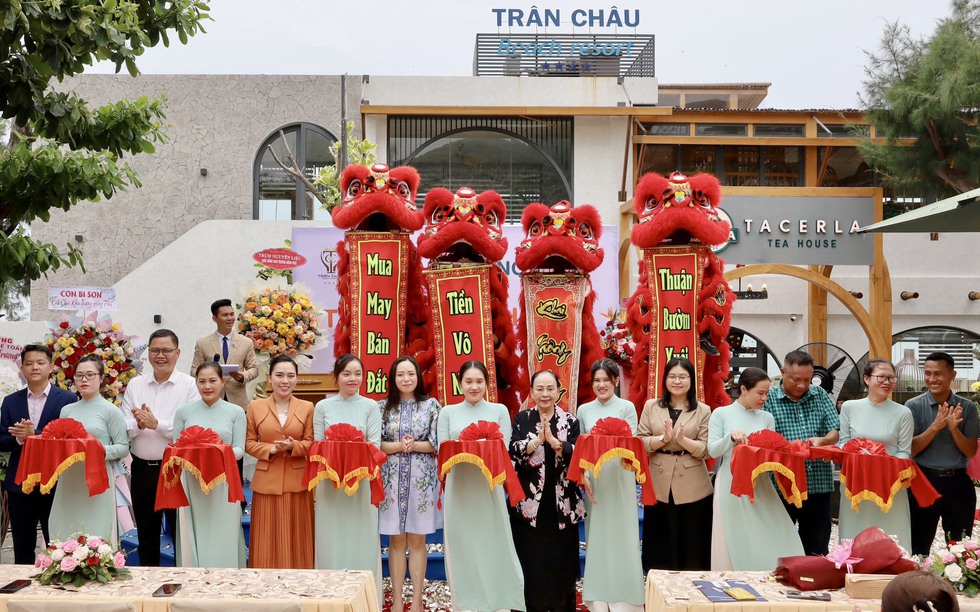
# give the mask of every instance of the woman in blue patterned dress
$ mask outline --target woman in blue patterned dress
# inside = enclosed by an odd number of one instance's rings
[[[408,549],[408,566],[413,588],[411,612],[422,612],[422,598],[427,559],[425,535],[442,528],[443,522],[441,510],[437,506],[439,492],[435,448],[439,403],[425,394],[419,364],[410,356],[402,356],[395,360],[390,369],[388,398],[379,402],[382,412],[382,435],[381,450],[391,456],[381,469],[386,497],[380,506],[380,532],[390,536],[389,566],[392,582],[392,610],[403,610],[403,584],[406,571],[406,545]]]

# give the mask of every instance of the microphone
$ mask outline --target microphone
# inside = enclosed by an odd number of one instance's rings
[[[220,354],[218,354],[216,353],[213,358],[213,361],[216,363],[221,363],[221,359]]]

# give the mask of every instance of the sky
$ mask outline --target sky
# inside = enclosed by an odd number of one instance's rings
[[[534,33],[534,28],[499,26],[495,9],[560,10],[563,25],[538,32],[545,33],[655,34],[657,77],[662,84],[760,82],[772,83],[764,108],[856,108],[866,61],[864,51],[877,49],[886,23],[898,20],[909,25],[915,36],[929,35],[950,9],[946,0],[700,0],[589,3],[585,0],[549,0],[526,2],[507,0],[210,0],[212,21],[206,24],[207,33],[193,37],[185,47],[174,40],[171,47],[150,49],[137,63],[147,74],[344,74],[445,76],[471,76],[476,33]],[[640,10],[638,28],[572,28],[570,17],[574,9],[609,10]],[[112,66],[99,65],[93,72],[112,72]]]

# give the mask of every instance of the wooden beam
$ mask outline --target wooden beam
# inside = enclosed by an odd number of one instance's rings
[[[749,146],[799,146],[854,147],[859,142],[867,141],[869,139],[788,137],[712,136],[666,136],[637,135],[634,141],[638,143],[670,145]]]
[[[845,288],[823,275],[804,268],[783,264],[755,264],[729,270],[725,273],[725,277],[729,282],[748,276],[763,274],[785,275],[801,279],[821,287],[838,299],[854,316],[864,331],[869,341],[870,354],[890,354],[891,344],[891,338],[882,334],[880,328],[876,326],[867,310]]]
[[[383,115],[396,116],[403,115],[426,116],[504,116],[508,117],[521,116],[628,116],[637,114],[637,107],[624,106],[622,107],[576,106],[438,106],[426,105],[422,106],[382,105],[361,105],[360,112],[366,115]],[[666,116],[671,115],[672,107],[650,107],[643,110],[645,115]]]
[[[893,333],[892,322],[893,317],[892,290],[889,271],[883,250],[883,235],[877,232],[874,236],[874,260],[870,271],[869,288],[869,301],[871,318],[881,336],[888,338],[888,344],[887,351],[877,353],[869,351],[869,357],[891,360],[892,356],[892,345],[891,341]],[[875,222],[882,220],[883,216],[883,192],[882,188],[877,188],[875,196],[875,209],[874,216]]]

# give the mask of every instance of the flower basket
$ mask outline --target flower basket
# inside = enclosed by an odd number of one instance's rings
[[[63,541],[53,541],[36,557],[35,566],[43,571],[34,576],[42,585],[61,584],[72,584],[79,587],[86,582],[96,582],[105,583],[117,579],[130,579],[130,574],[126,567],[125,554],[120,550],[114,550],[102,537],[78,533]]]
[[[926,557],[922,562],[922,567],[940,578],[949,582],[958,591],[969,597],[976,597],[980,589],[980,544],[976,541],[971,539],[958,542],[951,542],[948,548],[935,550],[930,557]]]
[[[105,397],[116,404],[120,404],[128,382],[140,372],[143,363],[136,358],[145,347],[138,338],[124,334],[117,323],[113,323],[108,314],[101,317],[95,312],[84,318],[73,316],[64,316],[58,321],[46,323],[51,331],[40,343],[46,345],[52,351],[55,368],[55,384],[62,389],[75,392],[74,381],[75,365],[86,354],[95,354],[102,358],[106,369],[103,390]]]
[[[616,362],[624,373],[630,371],[635,344],[629,331],[626,326],[626,309],[620,308],[615,311],[611,309],[604,314],[607,321],[606,325],[600,332],[600,345],[606,357]]]
[[[318,322],[319,310],[314,306],[307,293],[292,285],[281,288],[268,287],[247,293],[243,303],[236,305],[239,311],[238,322],[238,331],[253,340],[256,353],[266,353],[271,359],[283,353],[294,357],[314,346],[321,335]]]

